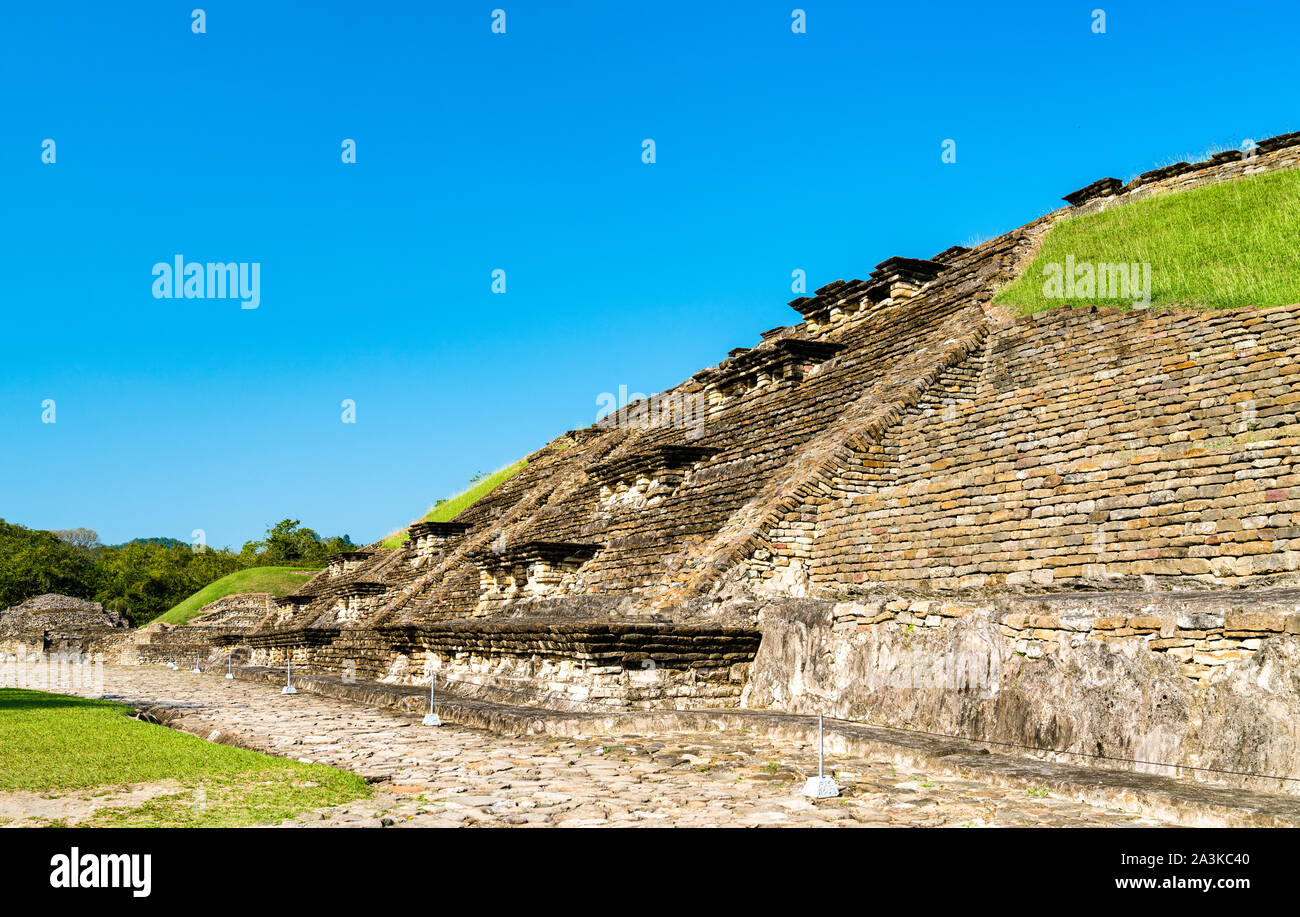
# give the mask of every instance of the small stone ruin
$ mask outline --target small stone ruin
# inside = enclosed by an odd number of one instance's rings
[[[0,612],[0,652],[54,652],[77,653],[87,652],[100,640],[106,637],[117,637],[126,633],[128,626],[117,613],[105,610],[101,604],[60,594],[42,594]]]

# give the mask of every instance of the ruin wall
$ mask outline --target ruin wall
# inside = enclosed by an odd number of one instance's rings
[[[863,453],[861,467],[845,469],[817,501],[810,560],[812,586],[861,586],[953,592],[1003,589],[1226,587],[1294,579],[1300,560],[1299,394],[1293,384],[1300,367],[1300,305],[1272,309],[1153,313],[1062,309],[1018,320],[991,335],[974,374],[956,370]]]

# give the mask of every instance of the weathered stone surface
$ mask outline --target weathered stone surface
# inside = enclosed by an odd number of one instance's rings
[[[482,696],[524,702],[561,698],[580,703],[620,706],[725,707],[737,705],[746,673],[760,642],[760,633],[754,628],[638,622],[528,620],[511,618],[452,621],[437,624],[263,632],[225,635],[223,645],[239,649],[255,665],[281,666],[290,661],[303,673],[339,674],[400,684],[424,681],[435,671],[440,679]]]
[[[1296,775],[1296,762],[1300,755],[1300,638],[1289,637],[1264,640],[1258,652],[1234,666],[1219,668],[1209,678],[1203,700],[1195,710],[1194,723],[1198,734],[1197,761],[1199,765],[1228,771],[1255,770]]]
[[[0,652],[34,651],[41,652],[83,652],[98,639],[121,639],[128,625],[114,612],[105,611],[101,604],[59,594],[42,594],[0,612]]]
[[[1193,650],[1189,639],[1153,648],[1152,641],[1116,638],[1084,639],[1065,631],[1027,631],[1034,616],[1007,612],[1015,601],[973,603],[967,614],[942,629],[917,628],[895,620],[845,632],[843,605],[812,601],[772,606],[763,616],[764,637],[745,696],[746,705],[831,714],[846,719],[1008,743],[1027,752],[1067,752],[1095,757],[1104,764],[1162,773],[1175,765],[1186,776],[1213,783],[1295,792],[1291,778],[1300,777],[1300,665],[1300,639],[1284,634],[1263,640],[1254,656],[1243,649]],[[1202,689],[1179,662],[1186,657],[1205,669],[1206,686]],[[1164,610],[1152,596],[1144,601],[1173,618],[1180,612],[1176,598]]]

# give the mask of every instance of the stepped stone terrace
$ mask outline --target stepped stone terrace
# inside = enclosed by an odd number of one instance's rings
[[[563,435],[527,457],[527,465],[451,522],[413,524],[403,545],[340,556],[296,595],[275,601],[253,626],[217,636],[213,652],[237,648],[259,666],[292,662],[306,671],[416,684],[434,672],[482,690],[618,706],[753,707],[828,713],[896,726],[1082,754],[1174,762],[1202,780],[1227,770],[1300,776],[1300,683],[1293,678],[1300,659],[1300,416],[1300,306],[1209,311],[1062,309],[1016,318],[992,303],[995,292],[1022,272],[1056,221],[1154,195],[1300,166],[1300,134],[1260,142],[1255,150],[1154,170],[1126,183],[1104,178],[1066,196],[1069,206],[974,247],[954,246],[927,258],[888,257],[863,279],[837,280],[790,304],[802,321],[770,330],[674,388]]]

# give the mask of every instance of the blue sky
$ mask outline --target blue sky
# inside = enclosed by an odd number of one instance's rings
[[[662,390],[798,315],[788,308],[792,269],[806,270],[809,287],[864,274],[889,255],[922,256],[1009,230],[1057,207],[1060,196],[1106,174],[1121,178],[1207,150],[1300,128],[1293,49],[1300,18],[1296,3],[934,3],[882,4],[804,0],[807,34],[791,33],[791,3],[327,2],[190,2],[11,4],[0,19],[3,366],[0,376],[0,518],[38,528],[94,527],[107,542],[204,530],[209,544],[238,546],[284,516],[367,543],[413,518],[476,472],[507,464],[568,429],[592,423],[602,392]],[[152,266],[181,254],[189,261],[260,262],[261,306],[249,311],[230,299],[154,299]],[[206,34],[190,31],[195,3],[206,11]],[[492,34],[492,7],[506,10],[506,34]],[[1092,33],[1090,11],[1105,8],[1106,34]],[[341,423],[342,400],[356,401],[356,424]],[[341,162],[343,139],[356,140],[357,162]],[[506,293],[491,292],[492,270],[506,270]],[[656,163],[641,162],[643,139],[656,141]],[[956,140],[956,163],[941,162],[943,140]],[[55,400],[56,423],[42,423],[43,400]],[[40,161],[45,138],[56,141],[54,164]]]

